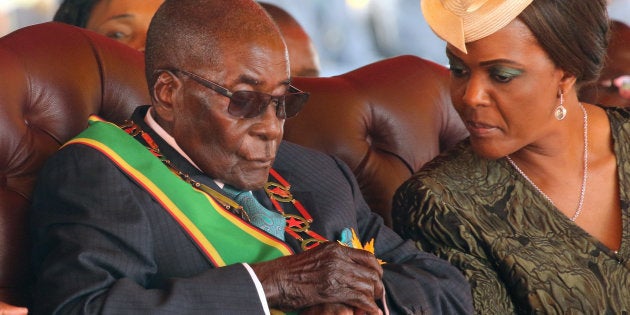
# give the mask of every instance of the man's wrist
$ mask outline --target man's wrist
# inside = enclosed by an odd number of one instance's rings
[[[257,292],[261,302],[264,312],[265,315],[270,315],[270,311],[262,284],[258,278],[256,274],[250,265],[246,263],[242,263],[243,265],[250,275],[254,283]]]

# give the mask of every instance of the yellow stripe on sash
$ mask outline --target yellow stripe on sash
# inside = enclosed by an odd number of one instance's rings
[[[191,237],[202,251],[217,268],[234,263],[243,262],[253,263],[272,259],[293,253],[287,244],[247,223],[222,207],[210,196],[186,183],[174,174],[156,157],[145,147],[115,125],[94,116],[90,118],[90,127],[64,145],[81,144],[94,148],[109,158],[121,170],[147,191],[182,227]],[[239,250],[233,249],[238,244]]]
[[[173,215],[176,219],[191,235],[196,241],[200,243],[208,256],[213,260],[214,264],[220,267],[226,265],[212,244],[168,196],[149,179],[146,176],[130,165],[119,155],[111,149],[100,142],[92,139],[84,138],[76,138],[69,141],[67,144],[79,143],[87,145],[100,151],[111,159],[120,168],[125,170],[127,174],[131,176],[141,185],[168,211]],[[208,199],[212,204],[215,200]]]

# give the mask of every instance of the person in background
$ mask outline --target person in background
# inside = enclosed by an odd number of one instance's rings
[[[597,82],[585,86],[580,92],[580,99],[586,102],[608,106],[630,107],[630,27],[619,21],[611,21],[611,34],[604,67]]]
[[[141,51],[144,51],[147,30],[151,19],[163,0],[63,0],[52,20],[92,30]],[[281,31],[288,46],[292,72],[292,76],[319,76],[320,69],[318,53],[310,37],[301,26],[289,13],[277,6],[267,3],[260,3],[276,22]]]
[[[163,0],[63,0],[53,18],[53,21],[65,23],[92,30],[96,32],[118,41],[140,51],[144,51],[147,30],[152,17],[157,9],[163,2]]]
[[[310,37],[296,19],[286,11],[279,7],[270,3],[258,2],[269,14],[278,26],[282,34],[288,49],[291,69],[291,76],[296,76],[317,77],[320,73],[319,57],[316,49]]]
[[[451,151],[433,160],[400,187],[394,197],[393,212],[395,230],[405,238],[413,238],[419,247],[449,261],[464,273],[472,287],[475,312],[481,314],[624,314],[630,311],[630,108],[604,108],[577,100],[577,91],[581,85],[597,79],[605,58],[609,24],[605,0],[522,0],[488,1],[421,0],[422,11],[431,28],[448,43],[446,51],[450,64],[452,101],[471,135]]]
[[[337,158],[282,141],[284,120],[297,114],[309,96],[291,85],[287,49],[279,29],[267,14],[254,0],[166,0],[155,14],[148,31],[145,55],[146,75],[153,104],[138,107],[129,122],[119,127],[92,116],[90,126],[51,157],[43,168],[33,194],[31,217],[35,279],[32,308],[34,314],[102,313],[107,314],[269,314],[270,310],[300,311],[304,314],[424,314],[459,314],[472,312],[470,288],[462,274],[447,262],[420,250],[385,226],[381,218],[370,211],[349,168]]]
[[[0,315],[25,315],[28,313],[28,309],[25,307],[19,307],[4,303],[0,301]]]

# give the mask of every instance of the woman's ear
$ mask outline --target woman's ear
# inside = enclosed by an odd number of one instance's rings
[[[560,81],[560,89],[565,92],[569,91],[573,89],[575,90],[577,95],[577,90],[575,86],[576,82],[576,76],[565,71],[563,71],[563,73],[562,77]]]
[[[156,114],[161,121],[168,124],[173,121],[175,99],[178,91],[181,86],[181,81],[170,71],[165,70],[160,72],[153,86],[153,96],[154,102],[153,107]]]

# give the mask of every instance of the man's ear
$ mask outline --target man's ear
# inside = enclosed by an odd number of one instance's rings
[[[174,108],[178,91],[181,86],[181,81],[170,71],[161,71],[157,78],[153,87],[154,110],[159,118],[165,123],[169,123],[173,121],[174,113]]]

